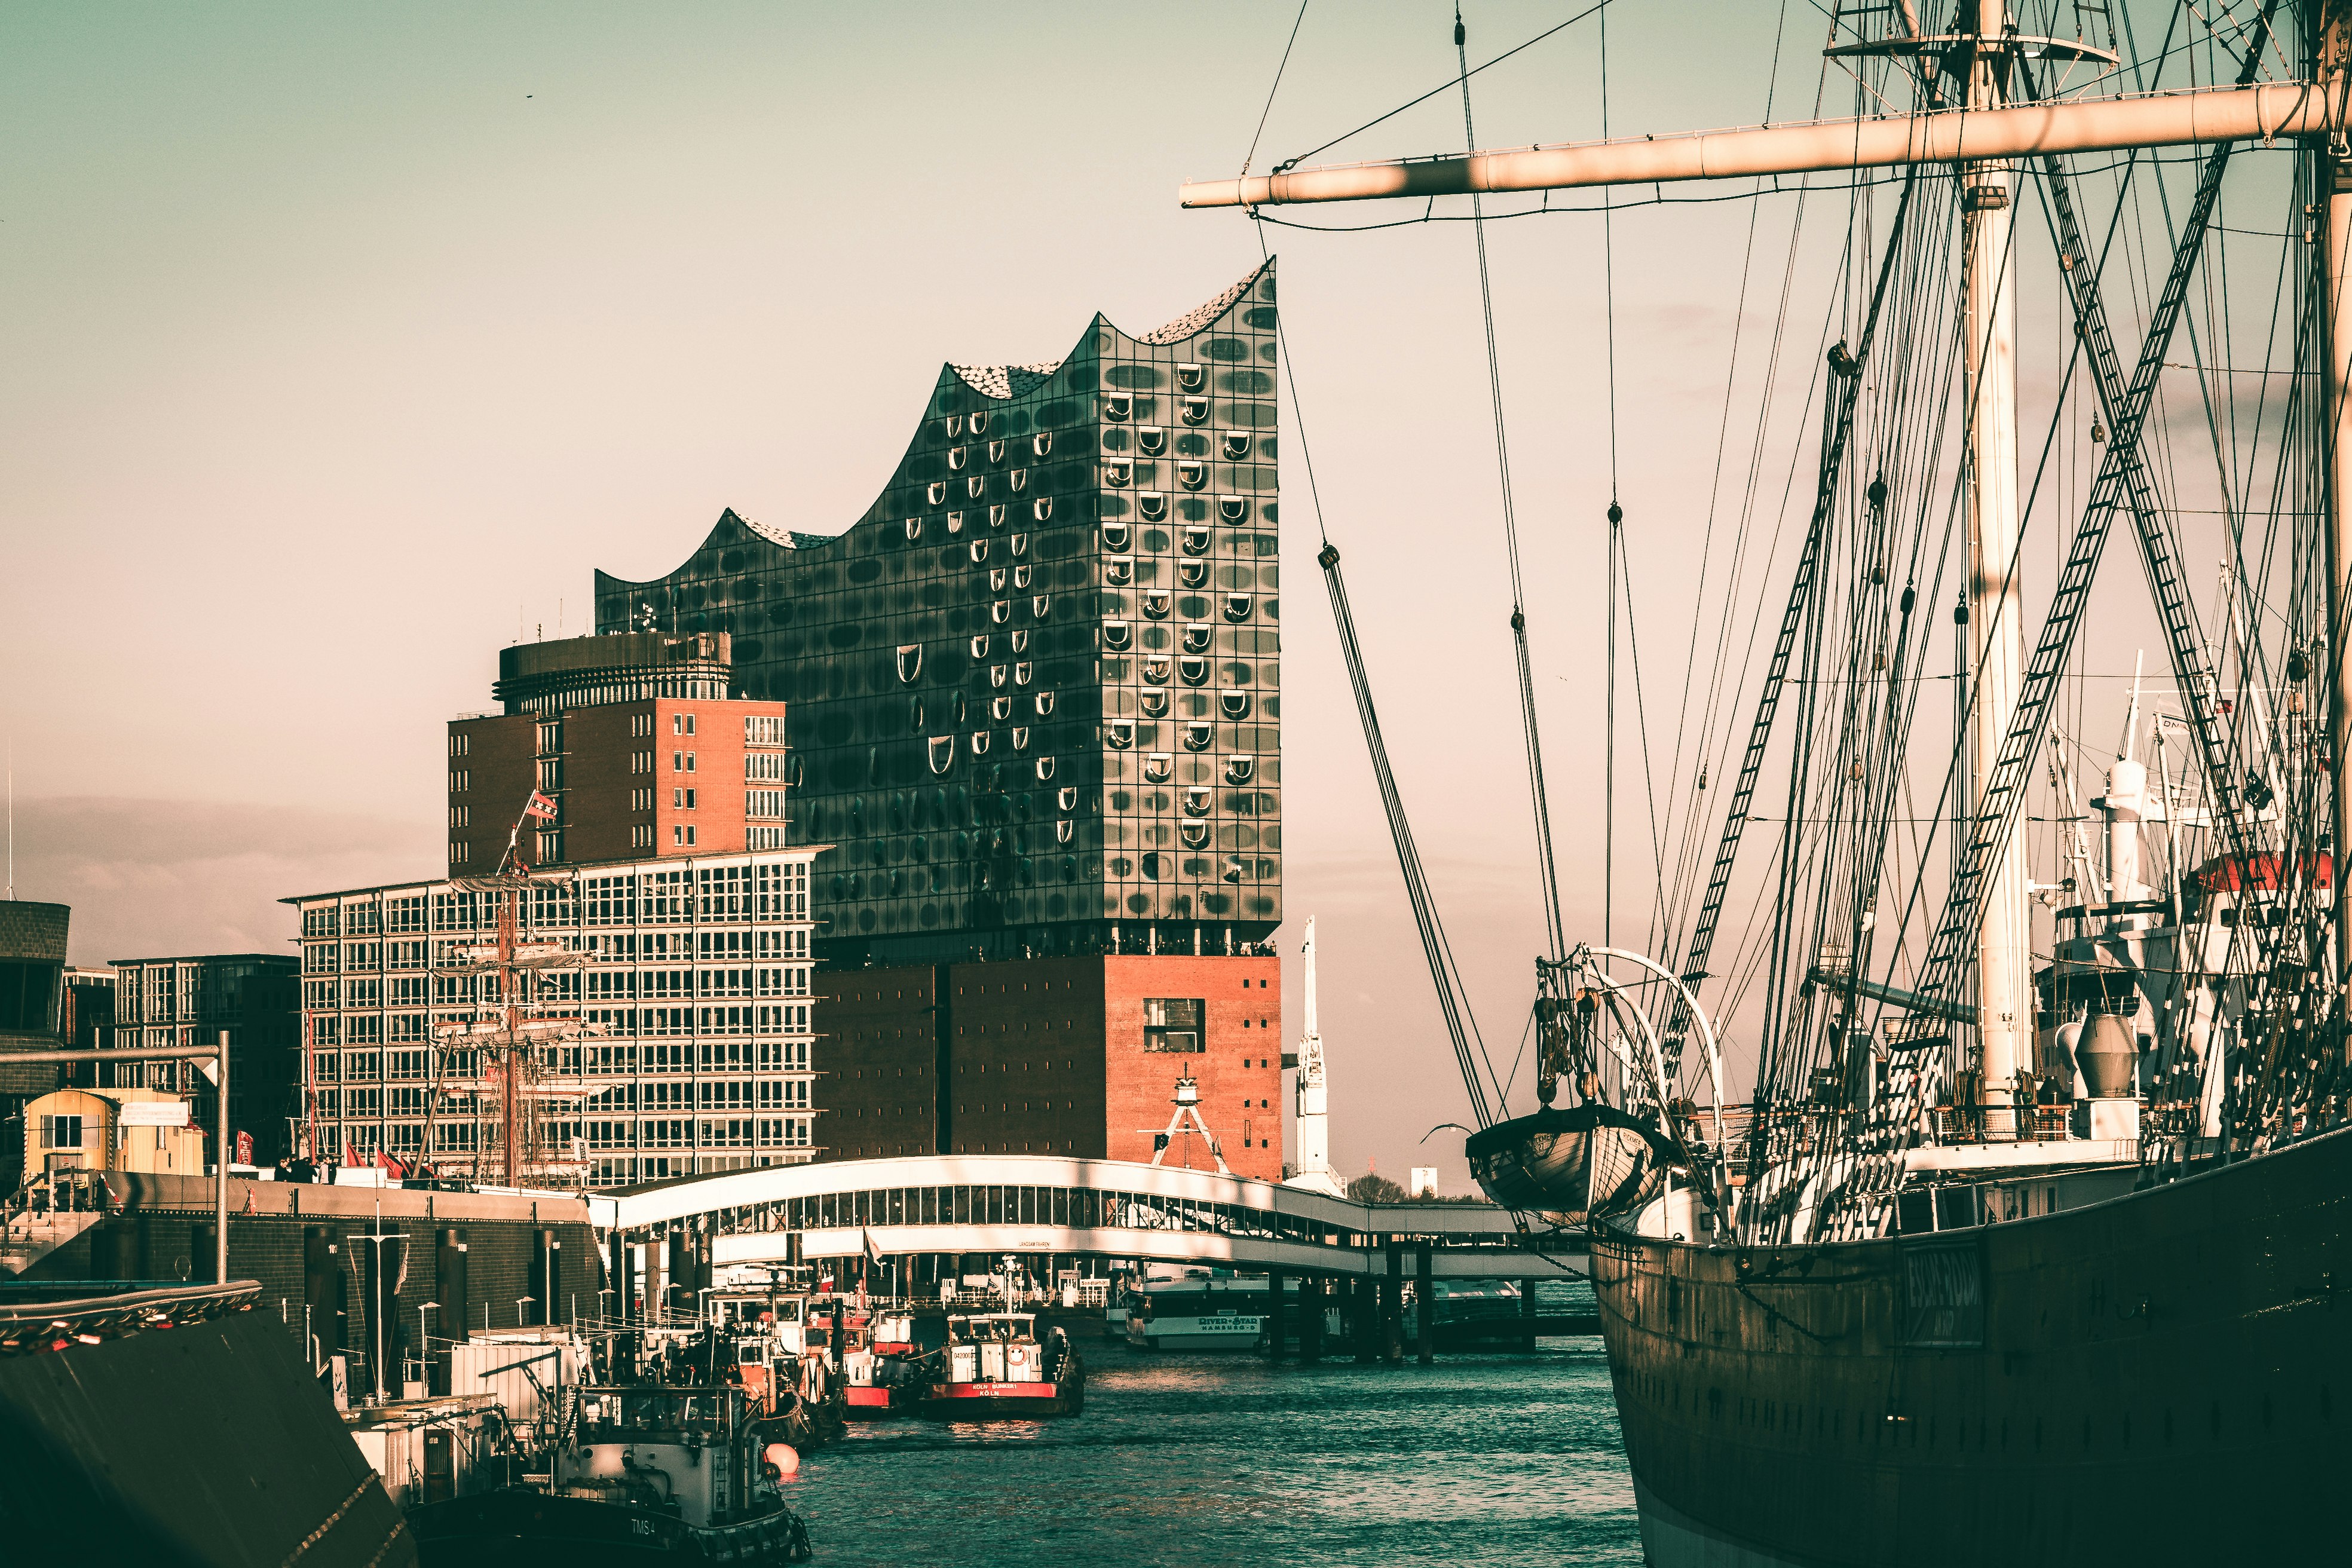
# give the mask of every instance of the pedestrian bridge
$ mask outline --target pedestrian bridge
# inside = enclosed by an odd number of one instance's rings
[[[1432,1274],[1440,1279],[1527,1279],[1586,1273],[1583,1237],[1529,1221],[1526,1232],[1509,1212],[1485,1205],[1434,1203],[1370,1205],[1262,1181],[1131,1163],[1040,1156],[938,1155],[803,1164],[678,1178],[589,1197],[594,1225],[613,1236],[639,1240],[683,1230],[710,1233],[713,1265],[860,1255],[1079,1255],[1337,1277],[1387,1275],[1392,1244],[1430,1247]]]

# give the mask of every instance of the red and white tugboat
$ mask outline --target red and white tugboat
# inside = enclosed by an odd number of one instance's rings
[[[1024,1419],[1081,1414],[1084,1397],[1084,1371],[1081,1360],[1060,1328],[1051,1328],[1041,1341],[1032,1313],[1006,1311],[948,1318],[948,1344],[937,1354],[943,1379],[930,1383],[916,1406],[922,1415],[952,1420]]]
[[[842,1362],[847,1419],[875,1419],[908,1411],[924,1391],[922,1373],[917,1365],[913,1313],[903,1310],[879,1309],[850,1314],[843,1333]]]

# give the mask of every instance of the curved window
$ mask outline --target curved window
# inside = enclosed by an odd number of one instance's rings
[[[1212,646],[1213,632],[1210,625],[1192,623],[1185,626],[1182,637],[1182,647],[1187,653],[1206,653]]]
[[[909,729],[916,732],[920,732],[924,727],[926,716],[926,709],[922,699],[919,696],[910,700],[909,713]]]
[[[1215,730],[1213,722],[1206,721],[1191,721],[1185,724],[1183,741],[1187,750],[1194,752],[1205,751],[1213,742]]]
[[[902,684],[911,684],[919,675],[922,659],[922,644],[900,645],[896,650],[897,672]]]
[[[1008,696],[991,699],[990,707],[991,719],[1001,723],[1010,718],[1011,710],[1011,700]]]
[[[1075,823],[1067,819],[1056,821],[1055,827],[1056,844],[1067,845],[1073,841]],[[1074,858],[1066,858],[1063,863],[1064,880],[1076,880],[1076,866]],[[1050,764],[1052,759],[1041,759],[1041,765]]]
[[[964,524],[964,513],[960,510],[950,510],[946,515],[946,525],[948,533],[951,536],[959,534],[962,531]]]
[[[972,475],[966,479],[967,499],[978,500],[984,494],[986,483],[985,476]]]
[[[1039,458],[1046,458],[1051,452],[1053,441],[1052,431],[1041,431],[1034,435],[1032,441],[1032,448],[1034,456]]]
[[[1234,754],[1227,757],[1225,777],[1227,782],[1235,784],[1248,784],[1253,774],[1255,760],[1253,756],[1242,754]]]
[[[1101,628],[1102,645],[1107,648],[1116,651],[1125,650],[1130,646],[1131,629],[1130,624],[1123,620],[1104,621]]]
[[[1162,855],[1158,851],[1148,851],[1139,856],[1139,872],[1145,879],[1158,881],[1162,876]]]
[[[1140,695],[1140,710],[1145,717],[1156,720],[1166,717],[1171,709],[1171,694],[1163,689],[1144,690]]]
[[[1106,723],[1106,742],[1113,749],[1129,749],[1134,741],[1134,722],[1128,720],[1112,720]]]
[[[1011,608],[1009,600],[998,600],[992,603],[991,609],[991,619],[994,624],[1003,625],[1008,623]]]
[[[1209,400],[1204,396],[1188,396],[1183,399],[1181,408],[1181,416],[1185,426],[1197,426],[1204,424],[1209,415]]]
[[[933,481],[927,488],[927,497],[929,503],[933,505],[942,504],[946,499],[947,486],[946,481]]]
[[[1026,588],[1030,586],[1034,567],[1024,564],[1014,568],[1013,581],[1014,588]]]
[[[1025,555],[1028,542],[1028,536],[1024,533],[1011,534],[1009,546],[1011,553],[1016,558]],[[1038,506],[1044,509],[1051,504],[1046,501],[1039,501]]]
[[[1247,691],[1231,689],[1221,691],[1220,707],[1223,714],[1228,721],[1238,721],[1247,719],[1252,708],[1252,695]]]
[[[1202,365],[1196,363],[1184,363],[1177,365],[1177,378],[1180,388],[1188,391],[1199,390],[1203,384],[1204,372]]]
[[[1183,551],[1187,555],[1198,556],[1205,554],[1212,543],[1212,531],[1207,526],[1199,524],[1186,524],[1182,530],[1181,542]]]
[[[946,417],[945,427],[947,437],[951,440],[961,435],[963,426],[963,416],[960,415],[951,415]]]
[[[972,733],[970,738],[971,750],[973,755],[978,756],[985,754],[989,748],[991,733],[982,730]]]
[[[1105,523],[1100,526],[1100,540],[1104,549],[1112,552],[1123,552],[1128,549],[1131,536],[1130,527],[1124,523]]]
[[[990,666],[990,677],[992,688],[1003,689],[1007,677],[1007,668],[1005,665],[999,664]]]
[[[1043,497],[1034,500],[1032,504],[1032,512],[1034,520],[1040,522],[1048,521],[1052,513],[1053,501],[1051,497]]]
[[[1073,787],[1064,787],[1057,794],[1057,808],[1064,813],[1074,811],[1077,804],[1078,791]]]
[[[1182,842],[1186,847],[1196,850],[1206,847],[1209,842],[1212,829],[1210,824],[1196,821],[1180,824],[1180,830]]]
[[[1012,729],[1013,746],[1015,752],[1025,752],[1028,748],[1032,731],[1029,727],[1016,726]]]
[[[950,448],[947,454],[947,464],[950,472],[961,471],[964,467],[967,460],[967,448],[961,445]]]
[[[985,636],[975,636],[970,641],[971,656],[975,662],[985,658],[990,646],[990,638]]]
[[[1213,800],[1213,792],[1209,786],[1187,786],[1183,791],[1182,808],[1187,816],[1201,817],[1209,815]]]
[[[1028,470],[1024,468],[1016,468],[1008,472],[1008,486],[1013,493],[1020,493],[1026,489]]]
[[[1197,490],[1204,487],[1206,477],[1205,464],[1195,461],[1180,461],[1177,465],[1177,476],[1181,486],[1187,490]]]
[[[1223,613],[1228,621],[1236,623],[1249,619],[1253,600],[1251,595],[1244,593],[1229,593],[1224,597]]]
[[[1173,760],[1172,753],[1154,752],[1147,754],[1142,771],[1144,779],[1149,783],[1162,784],[1169,782],[1172,778]]]
[[[1131,418],[1133,405],[1132,394],[1116,393],[1106,395],[1104,405],[1105,419],[1114,422],[1126,422]]]
[[[975,437],[983,434],[987,427],[990,416],[985,410],[971,412],[968,417],[968,426],[971,432]]]
[[[1003,503],[992,503],[987,510],[989,526],[992,529],[1001,529],[1005,521],[1008,507]]]
[[[1041,782],[1050,781],[1055,773],[1055,759],[1051,757],[1042,757],[1035,760],[1034,768],[1035,777]]]
[[[1013,666],[1014,686],[1024,688],[1030,684],[1033,675],[1033,665],[1027,661],[1019,661]]]
[[[1036,693],[1033,700],[1034,710],[1037,716],[1041,718],[1050,717],[1055,710],[1055,692],[1048,690]]]
[[[905,537],[910,542],[917,541],[920,536],[922,531],[923,520],[918,517],[905,519]]]
[[[1040,595],[1033,597],[1033,616],[1040,621],[1048,618],[1050,614],[1051,595]]]
[[[988,552],[988,541],[984,539],[976,539],[968,545],[969,560],[975,565],[985,561]]]
[[[1012,650],[1017,654],[1026,651],[1030,644],[1031,633],[1025,629],[1016,629],[1010,634]]]
[[[987,445],[988,458],[992,465],[1001,464],[1004,458],[1007,443],[1002,439],[992,439]]]
[[[1143,594],[1141,600],[1142,612],[1150,619],[1165,619],[1171,611],[1171,596],[1166,591]]]
[[[1006,584],[1007,575],[1005,569],[1001,567],[989,570],[989,584],[992,592],[1003,592]]]
[[[1223,434],[1221,447],[1222,456],[1230,460],[1242,460],[1249,455],[1251,437],[1248,432],[1228,428]]]
[[[1138,449],[1144,457],[1157,457],[1165,453],[1167,431],[1162,426],[1139,426],[1136,431]]]
[[[1103,467],[1104,481],[1108,486],[1118,488],[1129,486],[1132,476],[1132,463],[1125,461],[1107,461]]]
[[[1133,561],[1130,555],[1110,555],[1105,558],[1104,569],[1106,584],[1114,586],[1126,586],[1133,582]]]
[[[1209,675],[1208,661],[1205,658],[1187,655],[1180,659],[1180,672],[1185,684],[1192,686],[1203,685]]]
[[[1142,678],[1146,682],[1156,685],[1163,685],[1170,679],[1171,661],[1165,656],[1146,658],[1142,662],[1141,672]]]
[[[1139,513],[1148,521],[1162,521],[1167,517],[1167,496],[1161,492],[1138,492]]]
[[[1178,562],[1178,574],[1180,585],[1192,590],[1205,586],[1209,574],[1209,562],[1193,560]]]
[[[951,767],[956,752],[954,736],[933,736],[928,739],[929,764],[933,774],[946,774]]]
[[[1226,495],[1219,497],[1218,505],[1220,517],[1229,522],[1239,522],[1245,519],[1248,513],[1248,502],[1246,498],[1236,495]]]

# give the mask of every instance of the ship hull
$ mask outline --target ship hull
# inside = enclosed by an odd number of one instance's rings
[[[2315,1561],[2342,1546],[2333,1499],[2352,1434],[2352,1300],[2335,1310],[2351,1259],[2352,1131],[2078,1208],[1926,1236],[1804,1247],[1706,1247],[1596,1231],[1591,1263],[1649,1562],[1655,1568],[1859,1568],[1870,1564]]]

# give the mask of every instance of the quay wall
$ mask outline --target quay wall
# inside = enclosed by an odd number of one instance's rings
[[[446,1341],[493,1329],[545,1321],[546,1275],[553,1275],[553,1321],[596,1318],[604,1273],[584,1200],[563,1194],[519,1195],[231,1180],[227,1278],[260,1283],[259,1313],[280,1320],[299,1343],[307,1327],[314,1356],[348,1352],[354,1380],[376,1344],[376,1315],[382,1315],[387,1366],[415,1354],[420,1330],[445,1363]],[[214,1184],[205,1179],[106,1173],[111,1201],[105,1217],[35,1265],[28,1279],[209,1281],[214,1267]]]

